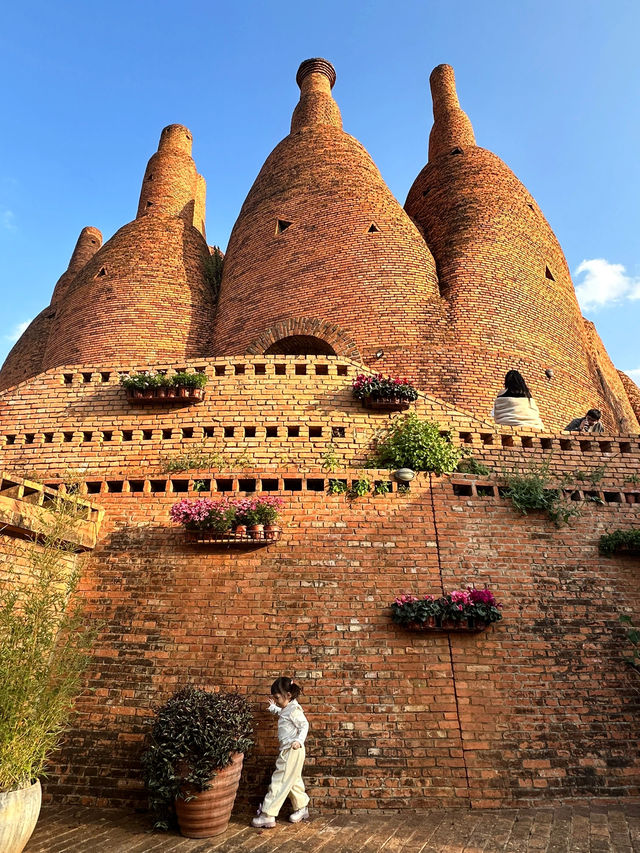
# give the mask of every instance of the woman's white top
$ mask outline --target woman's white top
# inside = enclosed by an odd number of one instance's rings
[[[509,397],[497,395],[491,414],[497,424],[516,426],[523,426],[541,430],[545,429],[538,407],[532,398],[522,397]]]
[[[296,699],[292,699],[283,709],[271,702],[267,709],[272,713],[278,715],[278,736],[280,748],[282,750],[289,747],[296,741],[303,745],[309,729],[309,725],[303,710]]]

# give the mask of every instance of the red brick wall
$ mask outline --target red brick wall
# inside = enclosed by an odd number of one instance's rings
[[[358,479],[374,437],[390,418],[364,410],[350,397],[350,381],[361,367],[342,358],[255,357],[190,362],[210,376],[206,401],[180,409],[130,407],[117,383],[116,365],[102,364],[81,374],[71,367],[50,371],[2,395],[0,463],[19,472],[36,469],[46,482],[57,482],[67,468],[80,468],[91,499],[107,509],[99,541],[81,585],[92,617],[104,624],[70,739],[49,782],[49,793],[67,800],[115,804],[142,801],[138,759],[153,707],[183,682],[242,690],[255,703],[259,745],[247,762],[240,798],[257,802],[269,778],[275,750],[275,728],[260,699],[276,674],[292,673],[303,683],[312,728],[307,775],[316,808],[349,810],[462,804],[493,805],[550,798],[637,795],[638,771],[630,744],[638,737],[636,691],[622,659],[627,652],[616,616],[625,609],[640,617],[631,558],[600,558],[596,543],[602,531],[640,524],[640,445],[637,436],[585,438],[494,428],[426,397],[415,408],[433,418],[493,469],[491,478],[466,475],[413,481],[409,492],[351,500],[325,493],[327,478]],[[167,519],[170,505],[185,494],[195,497],[193,479],[204,479],[212,490],[263,488],[286,497],[283,540],[254,551],[202,549],[188,544]],[[491,584],[504,604],[504,622],[476,636],[412,635],[391,624],[387,607],[398,592],[436,593],[471,582]],[[522,470],[547,458],[553,471],[574,474],[567,491],[593,492],[604,504],[584,503],[582,516],[560,531],[539,515],[520,517],[496,491],[503,470]],[[161,459],[196,446],[219,452],[218,464],[187,472],[163,473]],[[321,468],[332,443],[340,467],[332,473]],[[388,471],[367,471],[371,481],[389,479]],[[595,486],[588,481],[603,464],[605,473]]]

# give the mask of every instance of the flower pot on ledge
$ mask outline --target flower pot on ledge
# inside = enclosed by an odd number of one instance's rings
[[[381,411],[385,412],[390,411],[401,411],[409,409],[411,405],[409,401],[394,398],[380,399],[374,399],[367,397],[362,399],[362,403],[364,407],[374,411]]]
[[[261,530],[255,537],[250,530],[243,532],[237,529],[233,532],[229,531],[222,533],[209,530],[193,530],[185,529],[186,540],[189,544],[205,546],[246,547],[263,547],[277,541],[280,537],[280,531],[274,532],[268,539]]]
[[[431,618],[429,622],[421,623],[410,623],[400,626],[405,630],[420,633],[428,632],[437,633],[475,633],[483,630],[489,627],[487,623],[476,620],[471,617],[460,621],[447,620],[443,620],[436,618]]]
[[[138,389],[126,390],[126,395],[128,400],[137,404],[186,404],[201,402],[204,398],[204,390],[200,388],[189,388],[185,386],[181,386],[177,388],[155,388],[142,391]]]

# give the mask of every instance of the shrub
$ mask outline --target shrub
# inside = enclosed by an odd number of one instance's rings
[[[170,379],[174,387],[183,387],[191,389],[202,389],[207,383],[207,379],[206,374],[195,372],[197,373],[178,372]]]
[[[599,550],[601,554],[608,556],[619,550],[636,550],[640,551],[640,527],[633,529],[617,529],[611,533],[602,535],[599,541]]]
[[[173,817],[175,798],[182,795],[182,789],[185,783],[199,791],[207,790],[216,772],[230,764],[234,753],[246,753],[253,745],[252,714],[247,700],[237,693],[212,692],[188,686],[175,693],[164,705],[157,709],[148,747],[142,757],[144,779],[148,792],[150,805],[156,816],[156,828],[167,828]]]
[[[461,453],[460,449],[452,444],[449,435],[441,435],[438,424],[422,420],[413,413],[402,418],[396,419],[388,431],[387,435],[378,443],[376,450],[376,460],[382,467],[397,468],[406,467],[419,471],[428,471],[440,474],[453,472],[460,459]]]
[[[468,586],[466,590],[455,590],[439,598],[429,595],[419,598],[409,594],[404,594],[396,598],[391,606],[392,620],[403,627],[426,626],[433,623],[438,624],[447,621],[457,623],[470,620],[474,620],[479,623],[489,624],[502,619],[501,606],[488,588],[480,589]]]
[[[347,492],[347,485],[346,481],[338,479],[331,479],[331,477],[328,481],[328,494],[343,494]]]
[[[349,497],[356,499],[360,497],[363,497],[371,491],[371,483],[369,479],[363,476],[362,478],[352,481],[351,488],[349,491]]]
[[[49,512],[38,542],[24,547],[25,567],[20,575],[15,565],[6,563],[7,573],[0,583],[0,793],[27,786],[36,778],[42,775],[48,755],[56,748],[65,729],[74,699],[81,687],[81,677],[89,658],[89,651],[94,634],[84,623],[80,605],[69,602],[77,588],[80,572],[77,564],[70,572],[67,557],[77,549],[68,539],[83,508],[68,499],[57,497],[48,508]]]
[[[548,459],[539,465],[532,465],[527,471],[505,474],[504,477],[507,485],[504,496],[510,499],[515,509],[525,515],[530,511],[544,511],[553,522],[559,527],[566,523],[573,517],[581,514],[581,507],[566,496],[560,487],[550,487],[549,466],[551,460]],[[561,485],[567,484],[565,478]]]

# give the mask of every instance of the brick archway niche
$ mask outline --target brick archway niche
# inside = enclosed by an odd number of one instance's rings
[[[246,355],[335,355],[345,357],[358,362],[362,361],[361,354],[352,339],[338,326],[317,318],[298,318],[280,322],[266,330],[252,342],[245,352]]]

